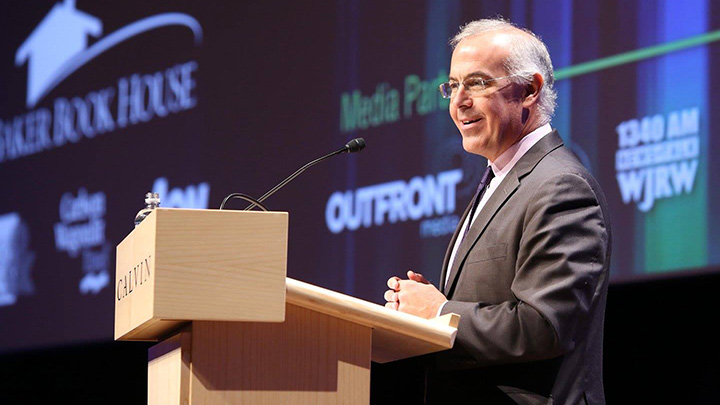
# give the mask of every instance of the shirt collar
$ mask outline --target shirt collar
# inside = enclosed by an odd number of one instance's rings
[[[492,162],[488,161],[488,164],[492,166],[495,177],[502,177],[510,171],[521,157],[541,139],[546,135],[552,131],[551,125],[548,123],[537,128],[514,144],[499,156]]]

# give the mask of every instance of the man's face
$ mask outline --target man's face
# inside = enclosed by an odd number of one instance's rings
[[[503,152],[523,136],[522,86],[511,82],[508,78],[489,82],[486,89],[477,94],[471,95],[464,86],[460,86],[450,101],[449,112],[463,139],[463,147],[468,152],[481,155],[493,161]],[[478,76],[487,79],[509,76],[503,64],[509,54],[509,34],[501,32],[490,32],[463,39],[454,50],[451,61],[450,80],[460,83],[470,77]]]

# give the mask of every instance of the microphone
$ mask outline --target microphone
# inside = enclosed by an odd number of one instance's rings
[[[361,151],[366,145],[365,140],[362,138],[355,138],[347,143],[345,146],[345,152],[349,153],[353,153]]]
[[[229,199],[234,198],[242,198],[251,202],[252,203],[243,210],[250,210],[257,206],[259,206],[265,210],[267,210],[262,203],[265,200],[277,191],[302,173],[308,168],[329,158],[342,153],[355,153],[363,150],[366,145],[364,138],[355,138],[345,144],[342,148],[314,160],[306,164],[285,179],[256,200],[244,194],[236,193],[231,194],[226,197],[221,204],[219,209],[222,210]]]

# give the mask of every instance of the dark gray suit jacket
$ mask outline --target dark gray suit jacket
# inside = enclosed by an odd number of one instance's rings
[[[468,210],[455,231],[444,261],[441,283],[449,276],[446,287],[442,289],[448,300],[441,313],[459,313],[461,317],[454,349],[435,355],[435,365],[428,381],[431,398],[458,403],[487,399],[493,403],[604,403],[602,376],[602,348],[604,315],[610,259],[610,226],[606,200],[597,182],[564,145],[557,132],[553,131],[538,142],[518,161],[486,203],[458,250],[452,268],[448,268],[449,256]]]

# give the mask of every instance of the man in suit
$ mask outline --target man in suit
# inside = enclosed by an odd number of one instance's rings
[[[610,226],[606,200],[597,182],[566,147],[550,125],[556,98],[551,60],[544,44],[533,34],[501,19],[475,21],[465,25],[451,42],[454,48],[448,82],[439,87],[444,96],[450,98],[450,114],[461,134],[465,151],[487,157],[488,165],[475,198],[470,203],[451,240],[443,265],[439,290],[419,274],[409,271],[407,279],[389,278],[386,307],[428,318],[447,313],[461,314],[454,348],[433,356],[426,386],[431,402],[478,403],[604,403],[602,379],[602,353],[603,325],[610,258]]]

